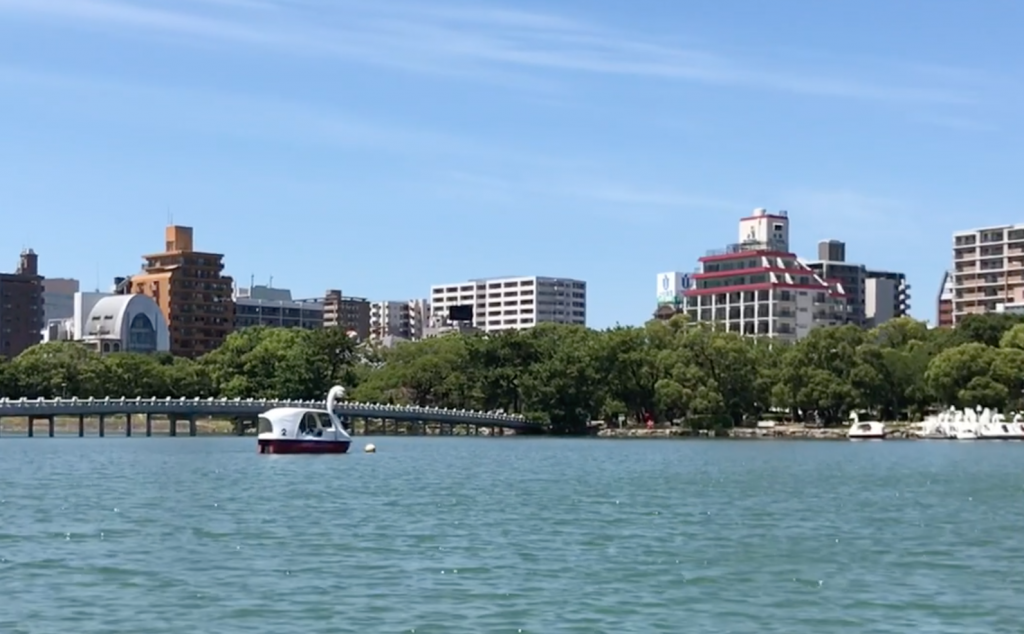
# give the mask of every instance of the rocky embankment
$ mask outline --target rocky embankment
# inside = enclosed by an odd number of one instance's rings
[[[717,432],[711,431],[696,431],[683,427],[662,427],[651,429],[637,427],[621,428],[606,428],[599,431],[596,436],[604,438],[720,438],[747,439],[799,439],[822,440],[847,440],[847,426],[827,428],[798,425],[781,425],[773,428],[736,428]],[[912,438],[904,426],[887,426],[889,439]]]

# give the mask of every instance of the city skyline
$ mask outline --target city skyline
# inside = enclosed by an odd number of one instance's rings
[[[474,4],[366,3],[189,0],[157,6],[137,0],[0,0],[0,93],[7,115],[0,123],[4,223],[0,254],[30,246],[42,255],[43,275],[79,278],[86,289],[137,268],[139,244],[172,222],[202,228],[205,248],[229,254],[228,268],[240,279],[278,280],[302,297],[340,285],[355,296],[416,298],[438,280],[539,273],[589,281],[588,323],[597,328],[649,319],[649,279],[655,271],[692,270],[700,256],[729,236],[736,214],[757,207],[788,210],[796,219],[792,249],[806,258],[819,240],[844,240],[851,260],[906,273],[916,291],[911,316],[934,321],[934,308],[922,299],[937,294],[954,230],[1017,222],[1015,167],[1024,151],[1014,63],[1024,49],[1013,31],[1014,8],[1006,4],[979,11],[951,0],[842,6],[798,1],[666,4],[640,0],[627,10],[613,3],[567,0],[539,5],[482,0]]]

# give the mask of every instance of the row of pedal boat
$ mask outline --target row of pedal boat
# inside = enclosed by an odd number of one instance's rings
[[[911,432],[914,437],[926,439],[973,440],[1024,440],[1024,417],[1019,413],[1014,414],[1011,420],[1007,420],[1001,413],[985,408],[959,410],[951,409],[927,417],[924,421],[915,424]],[[851,424],[846,436],[851,440],[880,440],[885,438],[888,433],[884,423],[879,421],[861,421],[855,412],[851,417]]]

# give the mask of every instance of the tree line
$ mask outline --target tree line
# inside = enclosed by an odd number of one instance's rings
[[[684,316],[639,326],[594,330],[576,326],[542,325],[528,330],[468,335],[453,334],[385,348],[356,343],[338,329],[309,330],[255,327],[234,332],[219,349],[193,361],[164,354],[96,354],[73,342],[41,344],[0,365],[0,395],[10,397],[230,397],[322,399],[333,384],[346,385],[351,399],[396,404],[508,411],[548,422],[554,431],[581,432],[591,420],[639,422],[649,415],[659,421],[679,421],[696,428],[721,428],[771,418],[842,424],[853,411],[884,420],[916,418],[937,407],[993,407],[1007,411],[1024,407],[1024,319],[1004,314],[970,316],[954,329],[930,329],[924,323],[903,317],[869,330],[848,326],[818,328],[795,344],[728,333],[709,325],[689,323]]]

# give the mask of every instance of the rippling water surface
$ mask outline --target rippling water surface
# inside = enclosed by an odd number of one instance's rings
[[[649,441],[453,438],[378,438],[379,453],[341,456],[259,456],[253,438],[23,439],[2,438],[0,442],[0,632],[41,634],[188,633],[523,633],[777,632],[791,634],[841,632],[909,633],[1020,632],[1024,625],[1024,443],[885,442],[879,443]]]

